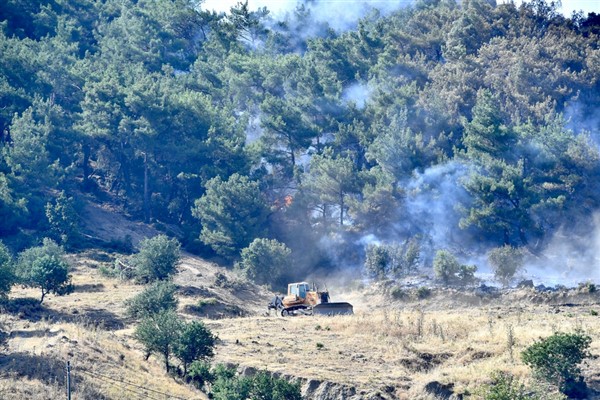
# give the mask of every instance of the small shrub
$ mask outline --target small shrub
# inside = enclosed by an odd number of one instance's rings
[[[428,298],[431,294],[431,289],[430,289],[426,287],[419,287],[416,292],[416,295],[418,299],[423,299]]]
[[[437,279],[442,281],[445,284],[456,284],[463,285],[471,283],[475,280],[474,274],[477,270],[477,266],[461,265],[453,254],[447,250],[438,250],[434,258],[433,263],[434,272]]]
[[[213,378],[210,395],[215,400],[235,400],[258,399],[281,400],[301,400],[302,398],[299,383],[291,383],[282,378],[276,378],[266,371],[259,371],[253,376],[237,376],[236,371],[236,366],[228,367],[221,365],[217,365],[212,372]]]
[[[522,249],[513,247],[506,244],[505,246],[496,248],[488,252],[488,261],[492,267],[495,276],[503,285],[507,286],[511,281],[517,272],[523,267],[524,255]]]
[[[323,343],[317,342],[316,344],[316,348],[319,350],[325,349],[323,348],[325,347]]]
[[[205,299],[200,299],[197,304],[197,306],[201,308],[202,307],[209,305],[214,305],[218,304],[218,300],[215,298],[203,298]]]
[[[399,300],[402,299],[406,297],[406,292],[400,287],[396,287],[392,289],[390,293],[393,299]]]
[[[119,276],[119,271],[116,269],[110,266],[105,265],[101,265],[98,269],[98,271],[101,275],[105,277],[116,278]]]
[[[592,294],[597,292],[597,287],[595,284],[590,282],[585,282],[587,283],[580,283],[578,286],[578,291],[581,293],[585,293]]]
[[[594,316],[598,316],[598,312],[595,310],[590,310],[590,315]]]
[[[176,310],[178,301],[175,295],[176,287],[173,283],[169,282],[159,281],[148,287],[143,291],[127,301],[126,300],[127,314],[133,318],[144,318],[149,317],[162,311],[171,310]]]
[[[73,197],[67,197],[63,190],[56,199],[54,203],[47,203],[45,207],[45,213],[50,226],[50,231],[53,237],[58,240],[64,245],[75,245],[78,241],[79,234],[78,229],[78,217],[75,209]]]
[[[557,333],[535,343],[522,352],[522,359],[524,363],[530,366],[537,377],[557,386],[561,393],[573,398],[585,398],[587,391],[587,386],[583,379],[579,365],[585,358],[592,357],[588,350],[592,339],[579,331],[571,334],[565,333]]]
[[[42,246],[33,247],[25,250],[19,254],[15,274],[19,282],[30,287],[37,287],[41,289],[41,295],[40,304],[48,293],[53,293],[60,296],[71,293],[73,289],[69,272],[69,267],[64,258],[64,249],[51,239],[45,238],[43,242]]]
[[[481,389],[480,393],[482,400],[549,400],[554,399],[558,400],[564,398],[550,393],[546,390],[539,390],[533,387],[527,387],[511,374],[500,371],[494,371],[491,376],[492,382]]]
[[[388,272],[388,266],[390,258],[387,248],[381,245],[373,244],[368,244],[366,251],[366,257],[364,266],[365,270],[370,277],[376,279],[384,279]]]
[[[159,235],[149,239],[145,239],[140,242],[140,251],[132,257],[132,264],[135,266],[137,278],[143,282],[147,282],[166,279],[176,271],[176,267],[180,257],[180,245],[176,238],[170,239],[164,235]]]
[[[189,365],[186,377],[193,385],[199,389],[201,389],[206,385],[204,384],[210,383],[214,380],[214,376],[210,369],[210,363],[203,361],[198,360],[193,362]]]
[[[255,239],[248,247],[243,249],[241,253],[241,261],[238,266],[248,278],[257,283],[261,284],[265,284],[273,286],[279,284],[283,274],[289,267],[291,251],[286,245],[275,240],[263,239]]]

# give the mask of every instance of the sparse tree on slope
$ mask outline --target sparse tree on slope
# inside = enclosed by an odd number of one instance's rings
[[[19,254],[16,269],[16,275],[18,280],[23,284],[32,287],[37,287],[41,289],[41,295],[40,304],[48,293],[52,293],[60,296],[71,293],[73,289],[68,263],[64,260],[64,250],[50,239],[46,238],[43,242],[42,246],[34,247],[25,250]]]

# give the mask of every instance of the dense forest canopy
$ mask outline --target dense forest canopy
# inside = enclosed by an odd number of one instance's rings
[[[49,232],[64,242],[72,240],[79,199],[116,203],[132,216],[148,222],[181,226],[184,246],[193,251],[213,251],[233,262],[255,238],[276,239],[290,247],[298,278],[314,268],[361,265],[367,243],[421,243],[421,262],[430,265],[434,250],[449,249],[466,258],[506,243],[539,255],[566,235],[583,261],[592,256],[587,239],[595,237],[594,217],[600,207],[600,14],[562,16],[554,3],[535,0],[520,5],[496,4],[495,0],[420,0],[388,14],[372,11],[357,22],[355,29],[339,30],[312,18],[310,8],[300,3],[294,12],[278,20],[265,8],[253,10],[244,2],[221,14],[204,10],[200,0],[6,0],[0,7],[0,236],[24,247],[24,232]]]

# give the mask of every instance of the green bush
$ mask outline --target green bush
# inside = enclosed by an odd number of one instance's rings
[[[6,297],[12,286],[16,280],[13,269],[13,261],[12,256],[10,252],[6,246],[0,241],[0,298]]]
[[[41,295],[40,304],[48,293],[52,293],[58,295],[65,295],[71,293],[73,289],[69,272],[69,267],[64,258],[64,250],[51,239],[45,238],[42,245],[24,250],[19,254],[15,271],[18,282],[30,287],[37,287],[41,289]]]
[[[523,267],[524,257],[522,249],[507,245],[493,249],[488,252],[488,262],[492,267],[495,276],[503,285],[507,286],[518,271]]]
[[[67,197],[63,190],[56,199],[54,203],[47,203],[45,207],[45,213],[50,226],[50,231],[55,239],[59,240],[64,245],[75,245],[79,236],[78,227],[78,218],[74,203],[73,197]]]
[[[385,246],[373,244],[368,244],[366,251],[366,255],[364,267],[366,272],[371,278],[378,279],[384,279],[388,272],[389,254]]]
[[[132,264],[135,266],[137,279],[144,282],[167,279],[171,275],[176,272],[176,267],[180,257],[180,244],[176,238],[170,239],[165,235],[158,235],[149,239],[145,239],[140,242],[140,251],[132,257]]]
[[[489,385],[485,385],[480,392],[481,398],[484,400],[558,400],[565,398],[563,396],[549,393],[543,389],[539,390],[533,387],[527,387],[512,375],[508,373],[500,371],[492,372],[492,381]]]
[[[433,263],[434,273],[437,279],[442,281],[445,284],[455,284],[464,285],[473,282],[475,278],[473,274],[477,271],[477,266],[461,265],[453,254],[447,250],[438,250],[434,258]]]
[[[145,318],[166,310],[176,310],[178,301],[175,295],[176,287],[173,283],[166,281],[160,281],[154,283],[132,298],[126,301],[127,313],[131,318]]]
[[[243,400],[250,399],[273,400],[301,400],[300,383],[291,383],[281,378],[273,377],[268,371],[259,371],[253,376],[241,377],[236,375],[236,367],[226,367],[222,365],[218,365],[213,372],[213,382],[210,395],[214,400]]]
[[[430,289],[426,287],[419,287],[416,292],[416,295],[418,299],[424,299],[430,296],[431,294],[431,289]]]
[[[400,287],[394,287],[390,292],[391,295],[393,299],[399,300],[406,297],[406,293],[405,290]]]
[[[168,372],[170,367],[169,360],[181,336],[181,332],[184,327],[184,323],[173,310],[164,310],[145,318],[138,324],[134,333],[134,338],[143,345],[148,356],[155,353],[163,356],[166,372]]]
[[[199,321],[193,321],[185,324],[178,340],[174,348],[174,354],[182,361],[185,375],[187,375],[187,368],[189,364],[198,361],[206,361],[214,356],[214,347],[217,339],[203,323]]]
[[[371,278],[378,279],[384,279],[389,276],[399,278],[415,272],[418,266],[420,258],[420,245],[416,238],[412,238],[403,243],[381,244],[371,244],[367,246],[365,262],[364,267],[366,272]]]
[[[189,366],[187,371],[186,378],[191,382],[199,389],[202,389],[206,384],[211,382],[214,380],[214,376],[210,368],[210,363],[205,361],[197,360],[192,362]]]
[[[459,270],[460,266],[459,262],[453,254],[446,250],[439,250],[436,254],[434,258],[433,265],[434,271],[436,278],[447,284],[451,283],[455,278]]]
[[[290,259],[291,251],[286,245],[275,240],[263,239],[255,239],[248,247],[242,250],[241,255],[241,260],[238,266],[245,274],[248,278],[259,284],[267,284],[273,286],[280,284],[285,270],[290,268]]]
[[[556,333],[548,338],[542,339],[527,348],[521,355],[523,362],[532,368],[535,376],[557,386],[560,392],[572,398],[585,398],[587,393],[587,386],[583,379],[579,365],[585,358],[592,357],[588,350],[591,343],[591,338],[578,331],[574,333]]]

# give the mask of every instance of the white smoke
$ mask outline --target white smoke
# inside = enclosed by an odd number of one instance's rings
[[[595,214],[593,232],[588,235],[575,236],[567,233],[563,230],[559,230],[553,237],[543,252],[540,257],[530,257],[527,262],[525,274],[533,279],[535,283],[550,284],[554,285],[561,284],[570,287],[575,286],[579,283],[588,281],[595,282],[600,282],[600,214]]]
[[[248,124],[245,131],[246,137],[246,146],[255,142],[261,137],[263,133],[263,129],[261,125],[261,116],[260,112],[248,119]]]
[[[309,9],[315,22],[327,22],[330,27],[338,31],[344,31],[352,28],[356,26],[356,22],[363,17],[370,11],[374,9],[380,10],[381,14],[386,15],[401,8],[412,5],[415,0],[303,0],[248,0],[249,10],[255,10],[259,8],[265,7],[270,11],[273,18],[277,20],[284,20],[286,15],[292,13],[299,5],[303,5]],[[218,12],[227,12],[240,1],[238,0],[206,0],[201,7],[206,10],[214,10]]]
[[[470,197],[460,182],[468,172],[467,166],[455,161],[433,166],[420,173],[415,173],[413,178],[405,185],[407,194],[405,204],[405,217],[412,232],[417,232],[430,242],[430,252],[432,253],[439,249],[450,248],[455,248],[463,233],[458,226],[461,214],[458,206],[468,203]],[[404,220],[397,223],[404,224]],[[433,256],[429,253],[428,258]]]
[[[347,103],[354,103],[358,109],[363,109],[370,98],[372,91],[370,87],[366,84],[360,83],[356,83],[344,89],[342,96],[343,101]]]

